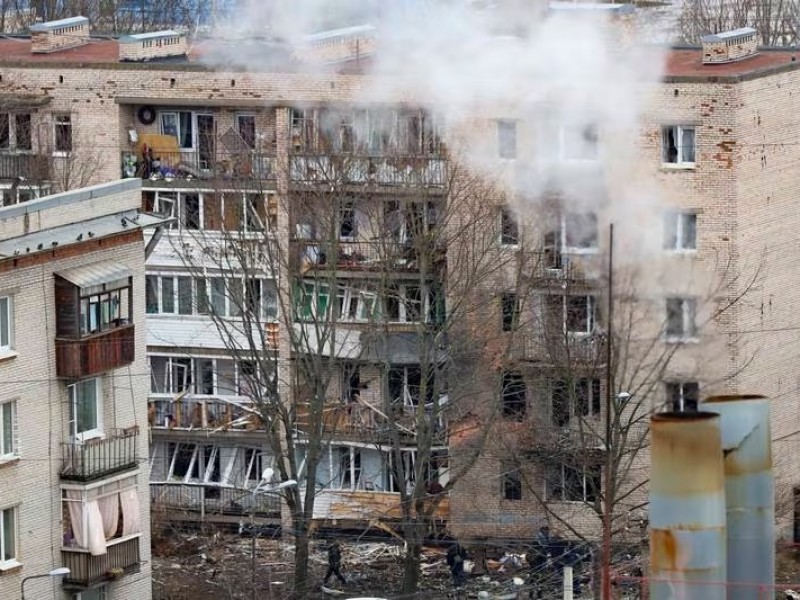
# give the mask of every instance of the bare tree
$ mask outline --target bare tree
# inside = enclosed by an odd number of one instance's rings
[[[798,43],[798,32],[797,23],[800,12],[800,4],[795,0],[691,0],[682,5],[679,23],[680,36],[684,42],[698,44],[703,35],[717,33],[742,27],[753,27],[757,30],[761,44],[767,46],[792,46]]]

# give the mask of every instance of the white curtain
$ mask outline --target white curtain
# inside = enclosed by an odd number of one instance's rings
[[[136,488],[130,488],[120,492],[119,497],[122,509],[123,521],[123,528],[122,535],[125,536],[140,532],[140,515],[138,494]]]
[[[70,518],[75,539],[79,547],[86,549],[94,556],[106,554],[106,546],[101,513],[97,501],[81,502],[81,492],[72,490],[67,490],[67,500],[77,500],[69,502]]]
[[[102,520],[104,535],[106,540],[111,539],[115,534],[117,530],[119,521],[119,494],[113,494],[113,495],[98,499],[97,501]]]

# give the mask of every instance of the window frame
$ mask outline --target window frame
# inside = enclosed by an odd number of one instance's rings
[[[8,506],[0,510],[0,571],[5,569],[12,568],[19,565],[19,515],[18,506]],[[7,547],[7,537],[6,530],[8,526],[6,516],[7,513],[11,515],[11,526],[12,530],[11,537],[11,545],[14,547],[9,550]]]
[[[504,420],[521,422],[525,420],[528,412],[528,386],[523,374],[516,370],[506,370],[501,373],[500,384],[500,396],[501,414]]]
[[[698,128],[694,125],[682,125],[674,124],[661,126],[661,161],[662,167],[671,168],[694,168],[697,163],[697,134]],[[683,137],[684,131],[692,130],[692,137],[691,152],[684,152]],[[675,153],[675,159],[670,161],[670,155],[673,147],[669,145],[669,132],[673,131],[673,137]],[[691,154],[692,160],[685,160],[685,155]]]
[[[597,214],[593,212],[581,212],[569,211],[563,213],[560,218],[560,230],[561,252],[564,254],[593,254],[598,252],[599,248],[599,228]],[[570,245],[570,232],[573,229],[568,226],[570,219],[578,220],[584,223],[591,220],[593,223],[593,234],[591,237],[590,245]]]
[[[256,114],[251,112],[240,112],[235,114],[236,131],[249,150],[255,150],[258,139]],[[242,127],[245,120],[252,120],[252,132],[248,131],[246,127]],[[252,139],[249,138],[252,133]],[[244,130],[247,135],[242,132]]]
[[[71,113],[57,113],[53,115],[54,155],[59,156],[67,156],[74,151],[74,123]]]
[[[500,244],[503,248],[518,248],[520,245],[520,230],[519,221],[513,211],[509,206],[505,205],[500,208],[500,234],[499,238]]]
[[[497,148],[498,156],[501,160],[515,160],[518,156],[518,133],[517,120],[513,119],[498,119],[496,122]]]
[[[98,376],[75,381],[67,386],[67,390],[70,414],[69,425],[71,438],[79,442],[83,442],[91,439],[104,437],[103,424],[103,388],[101,378]],[[81,386],[92,382],[94,389],[94,403],[95,421],[93,428],[78,431],[78,421],[79,415],[78,404],[81,400],[78,395]]]
[[[681,296],[671,296],[666,298],[666,316],[663,336],[667,342],[680,342],[696,340],[698,336],[698,330],[696,321],[697,315],[697,301],[695,297]],[[675,331],[670,322],[672,314],[679,312],[671,307],[671,303],[678,302],[681,316],[681,324],[680,331]]]
[[[697,253],[697,212],[689,211],[675,210],[677,211],[667,211],[664,215],[664,224],[663,247],[666,252],[681,254]],[[687,232],[691,232],[690,245],[687,245]]]
[[[665,392],[666,398],[665,407],[667,411],[674,412],[696,412],[699,410],[700,398],[700,387],[699,382],[695,381],[665,381]]]
[[[0,402],[0,463],[17,458],[19,455],[17,400],[8,400]],[[5,448],[10,442],[10,451],[6,452]],[[10,434],[10,440],[7,439]]]
[[[560,462],[548,465],[548,475],[545,479],[545,498],[547,502],[574,503],[598,502],[602,494],[602,467],[598,464],[584,464],[574,465]],[[581,492],[580,497],[568,497],[568,492],[571,488],[568,484],[567,471],[580,474],[581,482]],[[590,480],[595,478],[598,483],[595,490],[591,490]],[[554,475],[558,476],[558,484],[553,486]]]
[[[14,352],[14,340],[15,326],[14,296],[10,295],[0,295],[0,325],[0,356]]]
[[[589,294],[568,294],[561,296],[563,299],[563,307],[562,318],[563,330],[565,334],[576,336],[589,336],[594,334],[597,329],[597,312],[598,306],[596,296]],[[576,299],[583,298],[587,299],[585,316],[586,324],[586,330],[573,330],[569,328],[570,324],[570,308],[569,303],[570,299]]]
[[[514,292],[503,292],[500,297],[501,307],[501,330],[504,332],[511,332],[517,329],[520,323],[521,311],[521,303],[518,294]]]
[[[522,487],[522,477],[519,465],[511,461],[501,461],[501,482],[502,501],[518,502],[523,500]]]

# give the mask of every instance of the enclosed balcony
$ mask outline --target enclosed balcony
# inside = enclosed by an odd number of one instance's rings
[[[50,180],[50,168],[52,159],[48,156],[30,153],[20,153],[0,152],[0,179],[13,180],[21,177],[28,181],[39,182]]]
[[[88,549],[80,548],[62,548],[62,565],[70,569],[70,573],[64,578],[64,587],[74,589],[88,588],[100,583],[115,580],[127,574],[138,572],[140,563],[140,534],[129,537],[108,541],[105,554],[93,555]]]
[[[106,436],[87,440],[67,442],[62,444],[62,459],[61,478],[68,481],[87,482],[95,480],[124,471],[137,468],[137,446],[139,431],[138,425],[128,428],[109,431]]]
[[[135,358],[135,331],[132,322],[132,279],[130,270],[121,265],[105,262],[75,268],[55,274],[56,326],[56,336],[55,343],[57,376],[67,378],[83,378],[131,364]]]

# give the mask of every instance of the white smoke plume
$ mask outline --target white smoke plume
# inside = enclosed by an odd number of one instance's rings
[[[328,28],[368,24],[376,26],[377,43],[367,73],[376,83],[353,101],[366,105],[392,97],[445,116],[449,133],[470,132],[459,140],[446,140],[471,167],[508,182],[516,209],[524,216],[533,215],[542,199],[555,194],[571,209],[597,211],[606,220],[613,220],[632,235],[639,231],[642,245],[661,239],[653,230],[660,205],[652,178],[639,172],[639,125],[648,91],[660,80],[663,58],[659,52],[630,43],[631,35],[605,9],[582,4],[562,5],[548,12],[540,3],[511,0],[478,3],[452,0],[402,1],[377,3],[373,0],[251,0],[226,31],[248,39],[255,32],[276,43],[267,52],[237,43],[233,54],[218,53],[216,59],[226,62],[233,60],[255,70],[278,68],[289,56],[278,48],[301,45],[306,36]],[[516,160],[498,160],[498,118],[516,122]]]

